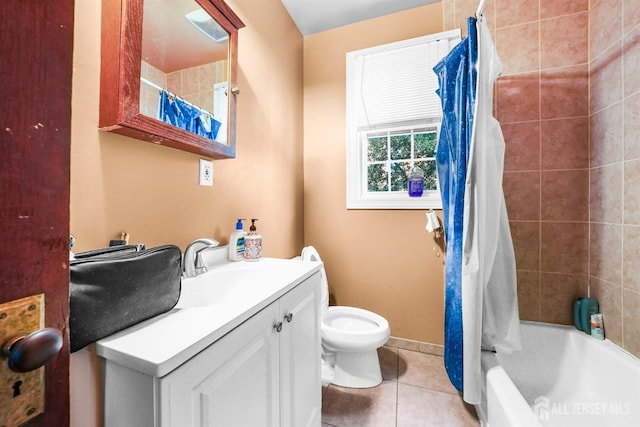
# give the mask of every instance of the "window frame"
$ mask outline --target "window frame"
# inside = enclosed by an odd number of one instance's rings
[[[367,134],[375,132],[391,132],[433,127],[437,129],[436,138],[439,139],[441,117],[436,120],[425,118],[424,123],[398,123],[367,130],[358,130],[355,93],[355,86],[357,81],[356,70],[356,61],[363,56],[427,43],[442,39],[461,38],[459,29],[396,42],[347,53],[346,58],[346,81],[347,115],[346,119],[347,133],[346,162],[347,194],[347,209],[442,209],[442,203],[438,183],[436,190],[425,190],[423,197],[409,197],[407,191],[395,191],[373,192],[368,191],[367,158]]]

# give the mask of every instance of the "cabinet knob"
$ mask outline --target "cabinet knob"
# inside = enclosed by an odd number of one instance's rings
[[[283,324],[282,322],[279,322],[274,325],[274,328],[278,333],[281,332]]]
[[[61,349],[63,344],[62,333],[58,330],[54,328],[46,328],[35,331],[26,336],[19,336],[14,338],[3,345],[2,349],[2,353],[8,357],[8,364],[10,369],[15,372],[27,372],[35,370],[47,363],[57,355]]]
[[[236,86],[235,86],[231,88],[231,93],[236,96],[240,94],[240,89]]]
[[[285,320],[289,323],[292,321],[293,317],[293,313],[289,313],[284,316]]]

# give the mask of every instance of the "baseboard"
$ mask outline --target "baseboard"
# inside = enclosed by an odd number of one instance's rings
[[[442,345],[423,342],[401,338],[394,337],[390,337],[385,346],[390,347],[407,350],[436,355],[443,356],[444,352],[444,346]]]

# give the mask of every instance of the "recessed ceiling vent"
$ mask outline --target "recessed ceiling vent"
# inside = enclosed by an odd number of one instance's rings
[[[185,17],[190,23],[209,38],[216,42],[222,42],[228,39],[229,36],[227,32],[202,9],[198,9],[186,14]]]

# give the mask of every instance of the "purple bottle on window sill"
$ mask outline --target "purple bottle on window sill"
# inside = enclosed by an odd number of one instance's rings
[[[410,197],[422,197],[423,193],[424,173],[421,168],[415,166],[409,171],[408,178],[408,193]]]

